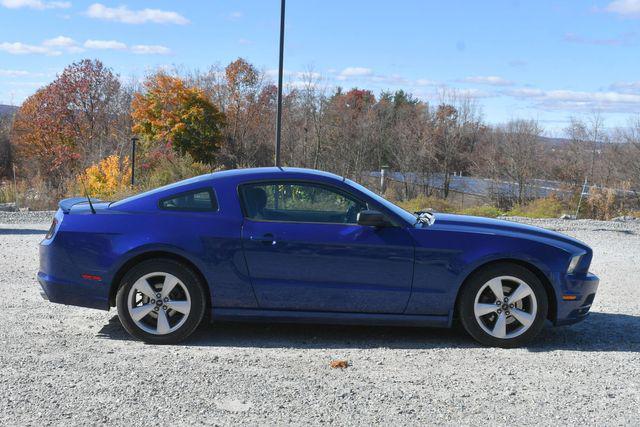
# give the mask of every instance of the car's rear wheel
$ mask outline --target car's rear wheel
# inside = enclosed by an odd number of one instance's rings
[[[543,285],[535,274],[520,265],[504,263],[490,266],[473,274],[464,285],[460,295],[458,308],[461,322],[468,333],[479,342],[485,345],[508,348],[522,346],[536,336],[544,325],[548,309],[547,294]]]
[[[171,259],[153,259],[141,262],[126,273],[116,296],[116,302],[119,318],[124,328],[134,337],[149,343],[162,344],[171,344],[179,342],[191,335],[201,322],[206,311],[206,298],[201,280],[191,269],[181,263]]]

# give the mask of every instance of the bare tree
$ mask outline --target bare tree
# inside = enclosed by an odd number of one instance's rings
[[[468,169],[470,165],[469,156],[478,140],[481,121],[476,102],[470,96],[454,91],[442,91],[441,96],[441,101],[436,110],[431,132],[432,144],[439,171],[443,177],[443,194],[445,198],[449,196],[451,177],[454,172]]]
[[[480,152],[486,169],[493,178],[504,179],[517,183],[517,203],[524,204],[527,200],[527,188],[533,178],[538,177],[541,169],[540,142],[541,129],[536,121],[530,120],[512,120],[505,125],[497,127],[488,134]]]

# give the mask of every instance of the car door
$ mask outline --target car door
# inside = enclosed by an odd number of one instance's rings
[[[335,187],[323,184],[291,181],[285,182],[256,182],[241,186],[240,192],[245,218],[243,223],[242,242],[250,277],[260,307],[266,309],[374,313],[403,313],[410,295],[413,273],[414,251],[413,240],[407,231],[399,227],[377,228],[357,225],[357,213],[368,205],[353,195]]]

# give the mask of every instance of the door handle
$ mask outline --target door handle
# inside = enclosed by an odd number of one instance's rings
[[[261,237],[251,236],[249,240],[262,243],[265,245],[272,245],[270,246],[276,245],[277,241],[276,243],[275,236],[269,232]]]

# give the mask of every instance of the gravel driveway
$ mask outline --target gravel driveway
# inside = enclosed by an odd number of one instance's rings
[[[104,422],[111,424],[291,424],[479,424],[640,424],[640,223],[544,220],[528,222],[562,231],[592,245],[596,255],[591,270],[602,278],[591,316],[580,324],[563,328],[546,327],[537,341],[528,348],[508,350],[481,347],[459,330],[220,323],[202,328],[186,344],[177,346],[150,346],[129,339],[114,313],[51,304],[41,299],[35,279],[37,268],[37,244],[48,227],[51,214],[0,214],[0,425],[84,425]],[[348,359],[351,365],[345,369],[332,369],[328,366],[333,359]]]

